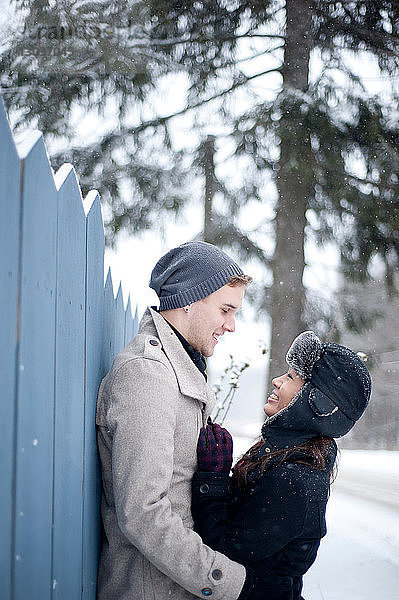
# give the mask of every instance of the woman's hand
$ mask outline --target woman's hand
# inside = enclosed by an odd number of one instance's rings
[[[208,422],[207,426],[201,428],[197,447],[198,469],[200,471],[225,473],[229,473],[232,465],[233,440],[230,434],[226,429],[215,423]]]

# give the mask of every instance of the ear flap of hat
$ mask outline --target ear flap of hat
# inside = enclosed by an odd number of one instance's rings
[[[339,410],[338,406],[333,402],[322,392],[316,388],[313,387],[310,391],[308,397],[308,402],[313,412],[319,417],[328,417],[330,416]]]

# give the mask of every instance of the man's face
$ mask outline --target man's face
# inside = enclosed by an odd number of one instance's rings
[[[241,307],[243,298],[245,291],[245,286],[238,286],[232,287],[227,284],[205,298],[190,305],[189,311],[186,316],[184,327],[185,331],[181,332],[192,347],[206,357],[212,356],[219,337],[227,331],[234,332],[235,328],[235,314]]]

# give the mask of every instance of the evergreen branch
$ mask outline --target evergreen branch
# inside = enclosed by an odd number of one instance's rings
[[[272,48],[265,49],[250,56],[238,59],[227,60],[219,65],[213,65],[214,72],[215,71],[228,67],[235,66],[235,65],[250,61],[256,58],[263,56],[267,52],[271,54],[272,53],[284,47],[284,45],[280,45]]]
[[[248,38],[265,38],[278,39],[284,42],[285,42],[286,38],[285,36],[278,34],[271,34],[255,33],[251,33],[248,32],[243,34],[238,34],[233,38],[235,39]]]
[[[262,56],[265,54],[265,50],[262,50],[250,56],[237,59],[233,62],[236,64],[253,60]],[[267,52],[273,52],[280,49],[284,47],[283,45],[280,45],[273,48],[271,48],[267,49]]]
[[[319,6],[317,2],[311,0],[314,11],[319,15],[326,19],[326,21],[339,28],[339,32],[334,32],[337,34],[342,35],[342,33],[347,34],[353,37],[354,31],[360,36],[361,40],[365,42],[370,46],[370,50],[374,49],[376,51],[380,50],[395,58],[399,58],[399,53],[392,49],[386,46],[387,42],[397,45],[399,41],[397,36],[392,35],[387,32],[382,33],[367,29],[356,23],[352,17],[351,23],[347,23],[342,17],[334,17],[327,11]]]
[[[132,132],[136,134],[150,127],[156,127],[165,123],[171,119],[182,115],[191,110],[193,110],[206,104],[214,100],[222,97],[230,93],[236,89],[261,76],[272,73],[280,73],[282,68],[272,68],[250,76],[243,76],[228,88],[214,95],[187,106],[185,108],[165,116],[147,121],[127,132],[127,133]]]
[[[150,45],[159,48],[169,48],[175,46],[196,43],[207,43],[216,41],[214,37],[198,36],[188,37],[184,39],[178,38],[163,40],[151,39],[144,44],[139,43],[130,45],[130,47],[141,48]],[[251,33],[248,31],[244,33],[226,36],[217,36],[217,42],[226,42],[246,38],[244,39],[253,38],[261,38],[285,41],[285,36],[278,34]]]
[[[119,128],[117,132],[110,133],[102,138],[100,142],[91,146],[90,153],[92,156],[101,155],[106,147],[109,152],[113,145],[123,139],[130,135],[136,135],[151,127],[165,126],[168,121],[172,119],[204,105],[210,102],[226,95],[238,88],[257,78],[270,73],[280,72],[280,68],[274,68],[249,76],[242,76],[242,78],[236,81],[228,88],[210,97],[189,105],[179,111],[170,114],[163,117],[159,117],[152,119],[134,127]],[[65,154],[61,152],[53,156],[54,159],[61,157]]]
[[[225,215],[221,215],[214,211],[213,214],[213,226],[209,228],[209,237],[206,241],[222,247],[234,247],[240,256],[242,260],[248,259],[248,256],[257,258],[264,265],[270,265],[270,259],[266,254],[264,250],[254,242],[236,225]]]
[[[398,184],[396,183],[380,182],[372,180],[365,178],[358,177],[352,174],[345,173],[345,177],[346,177],[355,183],[364,184],[364,185],[368,184],[372,185],[376,187],[380,190],[381,188],[385,189],[394,190],[398,190]],[[329,171],[334,172],[334,170],[329,167]]]
[[[169,26],[171,22],[175,25],[178,15],[172,8],[172,11],[165,17],[157,22],[157,27],[161,28]],[[238,34],[230,36],[222,36],[217,33],[217,40],[228,41],[243,37],[248,37],[258,26],[256,23],[255,26],[250,27],[244,34]],[[285,11],[285,5],[281,6],[269,5],[267,11],[267,20],[273,18],[280,13]],[[223,23],[226,15],[220,16],[214,17],[211,24],[215,27]],[[231,12],[229,16],[232,18],[234,14],[239,14],[246,11],[245,2],[243,4]],[[254,37],[258,36],[274,38],[280,38],[284,40],[284,36],[277,34],[253,34]],[[205,41],[205,42],[214,41],[215,37],[210,37],[208,38],[188,38],[188,41],[198,41],[198,39]],[[166,46],[169,40],[156,40],[162,43],[166,42]],[[185,40],[180,43],[187,43]],[[180,38],[174,38],[177,40]]]
[[[398,187],[398,184],[394,182],[390,183],[386,181],[382,182],[362,177],[359,177],[346,171],[344,172],[337,168],[335,168],[330,164],[326,170],[322,165],[317,165],[323,174],[327,171],[331,174],[339,177],[340,178],[342,177],[349,180],[352,184],[371,185],[377,188],[380,192],[385,189],[386,190],[393,190],[397,191]]]

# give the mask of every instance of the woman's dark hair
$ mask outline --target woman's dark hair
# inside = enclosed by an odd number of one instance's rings
[[[324,470],[327,465],[327,458],[331,450],[334,443],[332,438],[319,436],[308,440],[302,444],[289,448],[279,450],[258,456],[257,453],[264,443],[263,440],[256,442],[242,457],[233,468],[233,476],[238,487],[242,488],[246,487],[249,475],[256,470],[259,476],[265,471],[269,469],[277,466],[289,460],[293,462],[311,465],[314,469]],[[330,472],[330,484],[335,479],[336,473],[335,463]]]

